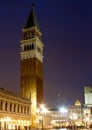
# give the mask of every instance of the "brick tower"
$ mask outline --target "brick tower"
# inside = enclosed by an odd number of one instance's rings
[[[34,8],[34,4],[32,4],[31,11],[25,26],[23,30],[22,29],[23,34],[23,37],[21,41],[21,85],[20,92],[22,97],[31,98],[32,103],[31,108],[31,112],[33,120],[32,124],[35,125],[35,119],[37,106],[43,102],[43,44],[41,40],[41,34],[40,30],[36,17]]]

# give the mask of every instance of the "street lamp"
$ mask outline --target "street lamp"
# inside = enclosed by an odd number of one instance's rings
[[[41,104],[39,108],[37,110],[37,115],[38,113],[41,117],[41,126],[42,130],[43,130],[44,126],[44,116],[47,112],[47,109],[44,104]]]

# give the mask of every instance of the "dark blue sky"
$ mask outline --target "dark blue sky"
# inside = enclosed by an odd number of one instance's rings
[[[62,100],[67,104],[73,104],[77,98],[84,104],[84,85],[88,85],[92,86],[92,0],[76,0],[78,1],[70,0],[42,0],[34,0],[35,4],[35,9],[40,28],[43,35],[42,39],[45,46],[44,47],[44,85],[45,101],[48,106],[53,106],[55,107],[62,104]],[[31,7],[32,0],[1,0],[0,3],[0,87],[4,87],[4,88],[15,92],[19,92],[20,82],[20,42],[19,42],[22,38],[22,30],[27,20]],[[60,93],[61,97],[58,96]]]

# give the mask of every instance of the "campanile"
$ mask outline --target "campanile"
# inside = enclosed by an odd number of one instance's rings
[[[23,36],[21,42],[21,74],[21,83],[20,92],[22,97],[30,98],[32,102],[31,111],[35,114],[37,107],[37,106],[43,102],[43,44],[41,40],[41,34],[40,30],[36,17],[34,8],[34,4],[32,4],[31,11],[29,15],[28,19],[24,28],[22,31],[23,32]]]

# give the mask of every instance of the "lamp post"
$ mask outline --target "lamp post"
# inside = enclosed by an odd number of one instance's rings
[[[37,110],[37,114],[41,116],[41,126],[42,130],[44,129],[44,116],[47,112],[47,109],[44,104],[41,104],[39,108]]]

